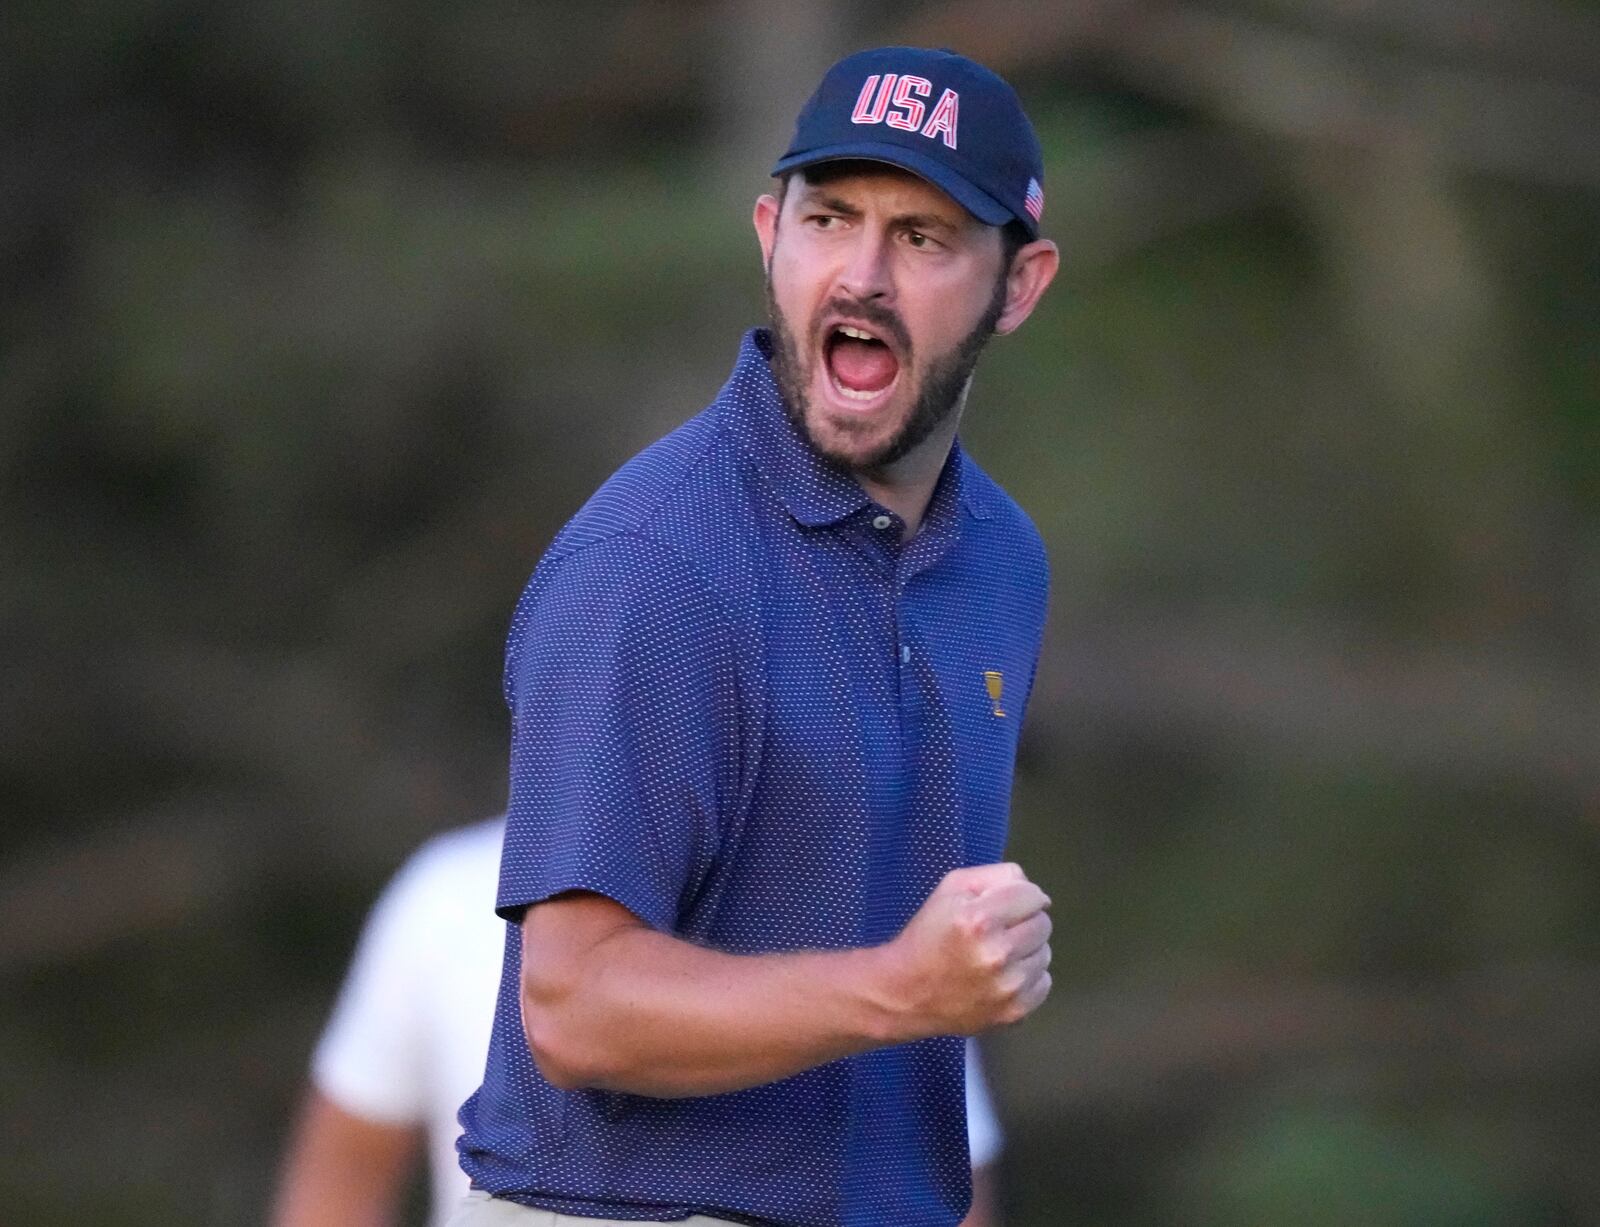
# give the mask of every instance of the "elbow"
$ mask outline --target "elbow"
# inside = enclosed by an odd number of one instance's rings
[[[598,1087],[603,1080],[605,1071],[594,1050],[592,1043],[585,1043],[566,1010],[537,984],[530,983],[531,978],[524,975],[520,994],[523,1032],[530,1054],[541,1076],[555,1088],[566,1091]]]
[[[597,1071],[579,1061],[568,1049],[552,1039],[547,1032],[534,1025],[525,1023],[529,1049],[535,1065],[543,1079],[552,1086],[565,1092],[599,1087],[599,1075]]]
[[[655,1068],[640,1064],[634,1049],[624,1044],[607,1045],[593,1026],[585,1025],[577,1011],[553,1004],[528,991],[525,985],[521,998],[523,1031],[531,1057],[543,1080],[561,1091],[599,1090],[669,1098],[706,1093],[694,1085],[681,1085]]]
[[[642,923],[610,899],[578,892],[532,906],[524,918],[519,995],[525,1041],[540,1075],[558,1090],[626,1089],[632,1055],[627,1040],[627,1009],[607,992],[607,939]]]

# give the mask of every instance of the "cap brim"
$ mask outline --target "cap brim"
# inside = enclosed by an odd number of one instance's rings
[[[785,156],[773,167],[772,174],[776,175],[829,161],[862,160],[886,163],[907,170],[942,190],[979,220],[991,225],[1003,225],[1014,220],[1021,222],[1031,234],[1036,232],[1036,223],[1026,216],[1020,216],[937,159],[889,142],[862,141],[821,147]]]

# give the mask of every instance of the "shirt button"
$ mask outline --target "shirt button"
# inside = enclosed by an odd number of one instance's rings
[[[881,514],[872,519],[872,525],[875,529],[882,530],[889,528],[892,524],[892,519],[887,515]]]
[[[902,664],[908,664],[911,658],[911,649],[909,645],[901,645],[899,652],[899,659]]]

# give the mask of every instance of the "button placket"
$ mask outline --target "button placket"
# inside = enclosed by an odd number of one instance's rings
[[[913,657],[911,625],[905,607],[907,597],[905,577],[903,573],[904,558],[902,558],[902,571],[897,576],[894,588],[895,610],[895,655],[899,665],[903,667],[909,665]]]

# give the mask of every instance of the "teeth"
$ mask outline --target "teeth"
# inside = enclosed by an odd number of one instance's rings
[[[848,388],[836,378],[832,381],[837,392],[846,399],[861,402],[870,401],[882,395],[886,388],[875,391],[865,391]],[[887,386],[893,386],[893,381]]]
[[[875,341],[878,339],[866,331],[854,327],[841,325],[835,330],[843,335],[855,339],[867,341]]]

